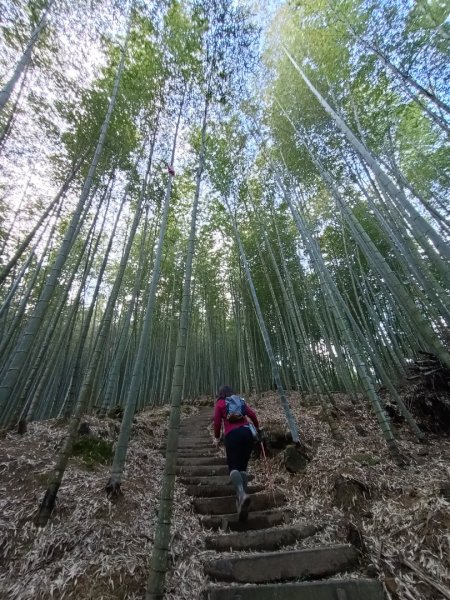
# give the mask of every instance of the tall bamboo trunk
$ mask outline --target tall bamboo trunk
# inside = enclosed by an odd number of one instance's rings
[[[359,350],[353,336],[348,319],[348,308],[342,298],[340,293],[327,268],[316,242],[310,234],[299,212],[295,207],[288,191],[278,174],[277,182],[289,207],[300,234],[312,259],[323,288],[323,292],[333,309],[335,322],[340,334],[345,341],[364,390],[372,405],[387,445],[391,454],[396,461],[401,462],[399,451],[392,432],[388,418],[380,402],[369,374],[370,370]],[[341,339],[335,339],[336,346],[341,343]]]
[[[293,442],[296,444],[300,444],[299,434],[297,424],[288,402],[281,380],[279,370],[263,315],[260,306],[245,253],[233,214],[229,206],[228,207],[235,237],[238,245],[240,257],[244,267],[248,285],[250,289],[258,322],[264,342],[266,350],[271,366],[273,379],[275,383],[280,402],[286,418]]]
[[[192,211],[188,246],[178,335],[171,391],[171,406],[167,439],[166,457],[159,503],[158,516],[146,595],[146,600],[162,600],[164,596],[164,583],[168,559],[175,479],[176,461],[178,442],[178,433],[180,420],[182,392],[186,358],[186,344],[189,320],[192,268],[195,246],[196,224],[202,176],[204,168],[206,135],[209,104],[209,95],[206,95],[202,122],[200,154],[196,177],[196,185]]]
[[[317,99],[326,112],[330,115],[360,156],[365,160],[368,165],[394,202],[402,206],[410,215],[416,226],[418,237],[428,237],[432,242],[442,257],[450,261],[450,247],[442,238],[425,220],[408,200],[403,191],[398,188],[380,166],[375,158],[363,143],[361,143],[339,115],[332,108],[313,85],[302,69],[287,50],[283,48],[289,60],[300,75],[310,90]],[[437,266],[448,279],[450,279],[450,268],[447,264],[437,261]]]
[[[119,87],[124,67],[128,44],[131,30],[132,14],[130,14],[126,36],[106,116],[101,129],[99,139],[77,208],[73,216],[58,256],[52,269],[52,273],[36,308],[34,318],[30,318],[30,326],[24,334],[22,343],[17,354],[17,363],[22,364],[26,359],[27,351],[48,307],[49,301],[63,265],[74,241],[72,237],[82,213],[103,148],[106,136],[116,101]],[[36,524],[43,526],[47,523],[55,504],[57,495],[71,452],[85,404],[80,400],[70,420],[67,434],[59,454],[55,468],[50,477],[48,487],[36,518]],[[17,374],[10,368],[10,375],[6,377],[3,384],[4,396],[9,397]]]
[[[94,175],[103,150],[104,143],[115,105],[124,65],[131,24],[130,18],[127,34],[116,76],[107,112],[101,129],[96,149],[81,195],[66,232],[63,240],[44,287],[33,312],[22,335],[9,368],[0,386],[0,412],[8,401],[15,386],[22,367],[28,358],[30,348],[42,323],[58,280],[59,276],[74,242],[74,236],[88,197],[91,188]]]
[[[47,5],[38,24],[33,31],[21,58],[17,64],[11,77],[9,80],[0,91],[0,114],[4,109],[19,79],[26,69],[30,61],[33,49],[47,23],[47,19],[48,13],[55,0],[49,0]]]
[[[141,332],[140,339],[127,397],[119,435],[112,466],[111,475],[106,487],[108,494],[115,497],[121,493],[120,487],[132,424],[141,385],[143,375],[145,354],[147,350],[148,342],[151,336],[153,313],[157,288],[160,277],[163,246],[167,228],[173,177],[173,172],[169,172],[160,227],[158,244],[148,297],[143,327]],[[171,157],[171,165],[174,166],[176,148],[179,128],[184,102],[184,93],[180,107],[173,141]]]

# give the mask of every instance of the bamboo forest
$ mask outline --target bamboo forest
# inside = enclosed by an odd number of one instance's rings
[[[450,597],[450,143],[450,8],[441,0],[0,0],[0,598],[7,600],[93,599],[239,600],[439,600]],[[256,412],[260,429],[243,483],[250,512],[242,517],[228,477],[231,471],[228,442],[220,443],[212,427],[219,389],[226,384]]]

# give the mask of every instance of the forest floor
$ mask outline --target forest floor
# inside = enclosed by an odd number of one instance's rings
[[[302,437],[309,448],[311,460],[303,473],[291,474],[285,468],[283,448],[267,461],[253,460],[251,466],[256,481],[273,483],[285,492],[295,521],[309,521],[324,526],[318,534],[302,542],[302,546],[349,542],[359,546],[362,556],[359,574],[377,577],[384,583],[388,598],[399,600],[436,600],[444,598],[450,584],[450,500],[442,484],[450,479],[450,436],[428,432],[426,444],[417,444],[405,424],[397,424],[399,446],[408,463],[399,468],[390,458],[374,417],[362,399],[355,404],[344,394],[334,394],[334,416],[344,439],[340,442],[334,441],[321,409],[312,396],[301,398],[294,392],[289,398],[297,417]],[[151,552],[164,458],[159,449],[165,437],[168,415],[167,407],[141,412],[135,419],[124,478],[122,499],[113,503],[106,497],[105,486],[109,477],[109,455],[104,463],[83,452],[72,459],[59,492],[57,505],[49,525],[44,529],[35,529],[32,519],[45,488],[46,477],[65,432],[65,425],[57,420],[31,424],[28,433],[22,436],[10,431],[0,439],[0,599],[5,600],[77,599],[82,600],[143,599]],[[195,600],[205,583],[201,563],[212,555],[202,547],[207,532],[201,528],[181,484],[176,486],[170,570],[167,579],[167,600]],[[271,392],[250,402],[257,410],[269,438],[282,435],[285,428],[276,395]],[[89,417],[90,437],[103,440],[110,446],[118,436],[118,419]],[[198,409],[184,405],[183,413],[186,417]]]

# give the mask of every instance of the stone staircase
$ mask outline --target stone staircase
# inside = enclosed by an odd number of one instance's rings
[[[385,596],[380,582],[368,579],[325,579],[343,572],[347,572],[357,565],[359,558],[358,551],[352,546],[347,544],[298,549],[284,549],[316,533],[320,527],[310,523],[291,525],[293,514],[285,506],[285,497],[281,492],[269,493],[260,485],[250,484],[248,491],[252,496],[251,508],[247,521],[241,523],[237,518],[234,491],[229,480],[225,458],[217,455],[207,430],[213,409],[209,408],[181,422],[177,472],[179,480],[186,486],[186,492],[193,497],[193,505],[204,527],[216,531],[206,538],[206,549],[220,553],[217,558],[208,561],[204,566],[205,573],[213,583],[201,596],[204,600],[384,600]]]

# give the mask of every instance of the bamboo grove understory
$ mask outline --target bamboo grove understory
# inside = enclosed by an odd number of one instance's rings
[[[296,423],[288,403],[291,389],[316,395],[336,439],[340,433],[331,416],[334,391],[346,392],[373,412],[393,458],[402,461],[379,389],[383,385],[419,440],[424,437],[395,388],[421,352],[430,353],[450,369],[449,132],[449,26],[443,3],[421,0],[415,3],[325,0],[275,3],[269,10],[229,0],[166,0],[161,3],[47,0],[14,0],[5,8],[0,55],[0,425],[25,435],[30,422],[58,418],[68,420],[68,434],[56,458],[36,521],[44,526],[50,518],[83,416],[124,409],[107,492],[113,497],[119,493],[135,411],[170,403],[171,410],[162,498],[147,598],[161,598],[166,565],[181,401],[214,395],[220,383],[230,383],[245,396],[276,388],[294,442],[302,444],[301,423]]]

